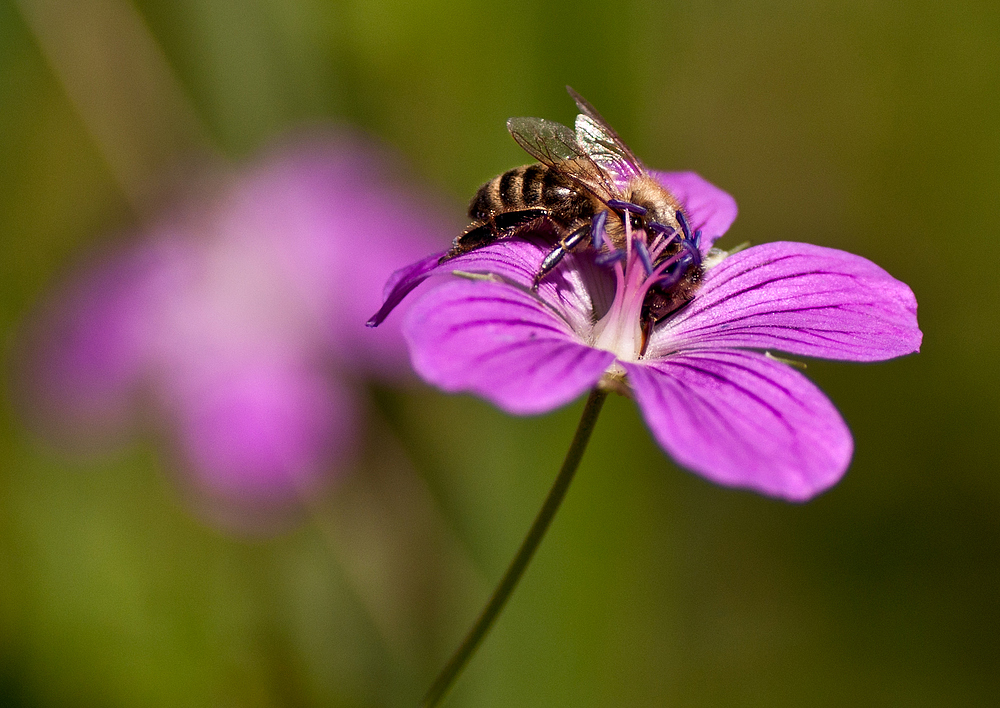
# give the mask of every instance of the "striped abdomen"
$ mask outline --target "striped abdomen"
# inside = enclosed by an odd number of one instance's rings
[[[567,225],[582,217],[589,217],[594,213],[594,207],[590,198],[578,190],[556,171],[542,164],[536,163],[507,171],[482,186],[470,203],[469,216],[476,221],[485,222],[502,213],[531,209],[546,209],[553,219]]]

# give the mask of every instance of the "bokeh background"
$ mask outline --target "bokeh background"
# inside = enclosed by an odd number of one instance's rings
[[[41,300],[112,234],[141,230],[195,165],[250,162],[278,138],[305,126],[352,125],[395,153],[418,187],[436,195],[443,222],[461,224],[464,204],[481,182],[526,160],[503,128],[512,114],[572,120],[565,83],[587,96],[652,167],[695,170],[734,195],[742,211],[722,245],[796,239],[860,253],[911,285],[919,300],[924,351],[913,357],[872,366],[810,362],[808,373],[835,401],[856,435],[855,461],[841,484],[807,505],[791,505],[713,486],[674,466],[654,445],[630,401],[610,399],[567,500],[515,597],[448,700],[453,706],[986,706],[1000,693],[1000,474],[997,463],[1000,233],[1000,4],[967,0],[729,3],[374,0],[1,0],[0,9],[0,332],[6,362],[0,418],[0,706],[412,706],[458,641],[508,562],[548,488],[571,436],[582,403],[537,419],[513,419],[472,398],[445,396],[415,382],[371,384],[354,461],[292,517],[253,533],[217,522],[189,499],[154,434],[85,455],[58,445],[23,412],[16,352]]]

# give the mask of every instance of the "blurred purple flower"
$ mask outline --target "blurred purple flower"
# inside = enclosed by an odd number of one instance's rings
[[[365,316],[381,302],[380,286],[394,269],[427,251],[453,230],[432,202],[391,171],[392,160],[364,141],[344,135],[322,135],[271,150],[258,164],[178,209],[130,244],[96,257],[50,299],[30,324],[22,350],[27,374],[20,388],[28,411],[45,432],[84,443],[105,444],[134,431],[136,420],[153,417],[198,491],[218,505],[237,508],[283,506],[348,465],[364,405],[359,386],[363,379],[398,380],[408,369],[402,335],[391,329],[376,336],[364,327]]]
[[[831,402],[798,371],[766,354],[770,350],[801,356],[864,362],[888,359],[917,351],[921,341],[911,289],[866,259],[845,252],[801,243],[773,242],[727,256],[711,246],[729,227],[738,213],[734,199],[693,173],[653,173],[683,204],[693,231],[702,231],[700,246],[707,270],[693,300],[655,325],[644,348],[639,312],[651,283],[637,248],[629,244],[628,257],[611,267],[596,265],[593,250],[571,255],[533,291],[530,285],[552,242],[530,236],[504,240],[438,264],[439,252],[397,272],[388,283],[386,302],[369,324],[379,324],[404,296],[428,277],[458,271],[464,278],[451,278],[422,295],[403,321],[414,367],[425,380],[449,392],[474,392],[512,414],[537,414],[561,406],[598,384],[631,391],[657,442],[681,464],[719,484],[746,488],[788,500],[805,500],[840,480],[854,451],[850,431]],[[647,239],[645,231],[635,230],[631,239]]]

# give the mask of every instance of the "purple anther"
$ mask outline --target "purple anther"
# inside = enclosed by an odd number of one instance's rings
[[[676,209],[675,216],[682,229],[685,239],[690,239],[691,237],[690,229],[685,216],[681,209]]]
[[[686,272],[686,268],[682,267],[684,263],[678,263],[670,272],[655,282],[657,283],[655,284],[664,290],[669,291],[678,284],[683,276]]]
[[[598,250],[602,247],[604,240],[604,233],[608,215],[608,212],[601,210],[593,216],[591,226],[591,234],[593,249]]]
[[[693,240],[685,240],[680,243],[686,252],[685,256],[681,260],[682,263],[688,261],[692,263],[696,266],[700,265],[702,261],[702,256],[697,244],[697,237]]]
[[[651,222],[653,221],[647,223],[647,228],[657,234],[665,236],[671,235],[676,232],[674,228],[658,222]]]
[[[615,199],[607,200],[607,205],[613,209],[627,211],[638,216],[642,216],[647,213],[647,209],[639,205],[626,201]]]
[[[647,276],[652,274],[653,270],[653,266],[648,249],[645,244],[640,240],[636,240],[633,244],[646,272]]]
[[[602,266],[606,266],[623,260],[626,256],[626,252],[623,250],[616,250],[598,254],[595,259],[595,264]]]
[[[695,247],[700,249],[701,242],[702,230],[696,230],[693,241]]]

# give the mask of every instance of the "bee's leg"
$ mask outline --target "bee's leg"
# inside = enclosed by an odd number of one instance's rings
[[[590,237],[591,225],[585,224],[562,239],[543,259],[533,281],[532,290],[536,290],[541,280],[558,265],[564,256],[582,244]]]
[[[439,262],[444,262],[461,254],[481,247],[489,244],[496,240],[497,236],[491,222],[486,222],[476,227],[472,228],[455,238],[452,246],[446,254],[442,256]]]
[[[490,244],[507,234],[538,219],[550,217],[550,212],[546,209],[527,209],[523,210],[501,213],[477,226],[471,228],[456,238],[450,250],[441,259],[441,263],[462,254]]]
[[[506,212],[499,214],[494,217],[493,222],[498,232],[508,232],[523,226],[536,219],[546,218],[551,215],[550,209],[534,208],[516,211]]]

